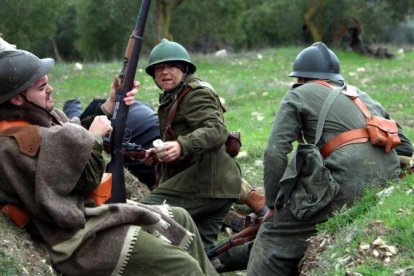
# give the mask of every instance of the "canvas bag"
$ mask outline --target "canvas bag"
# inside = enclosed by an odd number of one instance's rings
[[[325,161],[321,154],[317,144],[321,137],[324,123],[330,107],[345,86],[343,86],[332,91],[324,102],[319,115],[314,144],[310,144],[300,143],[289,162],[283,176],[279,183],[280,188],[275,205],[276,209],[280,209],[284,206],[290,209],[291,213],[299,220],[305,221],[309,219],[330,203],[339,191],[339,186],[329,170],[325,165]]]

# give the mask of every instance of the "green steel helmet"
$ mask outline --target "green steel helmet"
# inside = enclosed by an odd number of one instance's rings
[[[170,41],[166,39],[162,39],[161,42],[152,49],[149,56],[149,64],[146,69],[147,74],[154,77],[154,67],[156,64],[174,62],[184,62],[188,67],[188,73],[193,74],[196,70],[196,66],[192,63],[189,55],[186,49],[181,45],[175,42]]]
[[[0,104],[23,92],[36,82],[39,79],[50,71],[54,65],[54,60],[51,58],[40,59],[32,53],[22,50],[14,50],[8,51],[0,52]]]
[[[334,52],[327,47],[323,42],[317,42],[301,51],[297,56],[293,66],[293,71],[287,76],[292,77],[299,77],[315,79],[320,79],[336,81],[344,81],[344,79],[340,73],[340,64],[338,59]]]

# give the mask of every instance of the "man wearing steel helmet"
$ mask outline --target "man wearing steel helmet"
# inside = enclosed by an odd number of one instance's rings
[[[317,224],[326,221],[328,217],[345,205],[349,205],[363,193],[365,187],[384,184],[388,181],[397,179],[400,171],[400,162],[397,154],[412,157],[414,147],[399,127],[400,144],[388,153],[382,148],[374,146],[368,141],[346,145],[334,151],[325,158],[325,165],[330,171],[333,178],[339,185],[339,190],[330,203],[308,219],[297,219],[290,210],[286,200],[283,205],[275,204],[281,189],[279,183],[287,167],[288,161],[288,155],[293,149],[292,143],[303,137],[307,143],[314,143],[318,117],[324,102],[333,89],[344,85],[344,79],[340,73],[340,65],[337,56],[323,43],[317,42],[299,53],[293,66],[293,70],[288,76],[297,78],[297,83],[286,93],[281,102],[273,126],[264,155],[264,179],[266,203],[270,210],[277,209],[268,213],[265,218],[256,237],[250,256],[248,267],[248,275],[298,275],[298,264],[307,249],[307,239],[314,233]],[[335,136],[348,130],[364,128],[366,119],[363,114],[353,102],[345,94],[339,94],[329,109],[318,146],[320,147]],[[389,115],[382,105],[372,99],[364,92],[357,90],[357,94],[373,114],[389,119]]]
[[[164,39],[152,49],[149,58],[149,64],[146,71],[154,80],[157,85],[163,92],[160,96],[158,113],[160,126],[160,131],[164,144],[165,154],[158,157],[161,174],[160,181],[157,188],[147,195],[141,202],[149,204],[159,204],[165,201],[171,205],[183,207],[189,212],[196,224],[206,248],[212,246],[216,240],[224,219],[234,201],[238,199],[241,186],[241,175],[236,161],[226,152],[224,144],[227,138],[228,132],[225,125],[223,114],[224,110],[217,95],[211,85],[194,77],[196,67],[192,62],[186,49],[178,43]],[[189,92],[181,100],[171,125],[172,135],[170,131],[166,131],[169,112],[174,101],[187,88]]]
[[[102,138],[112,131],[110,122],[106,116],[96,116],[88,130],[69,120],[64,113],[54,108],[51,95],[53,91],[47,75],[54,65],[53,58],[40,59],[31,53],[26,51],[0,47],[0,100],[0,150],[2,154],[0,165],[0,209],[4,212],[18,225],[25,228],[32,236],[43,244],[48,253],[54,268],[65,275],[217,275],[205,254],[203,244],[194,223],[188,213],[182,208],[164,206],[147,206],[133,202],[97,205],[89,199],[89,195],[99,184],[105,169],[105,163],[102,157]],[[113,114],[115,91],[119,81],[116,77],[110,90],[110,95],[101,107],[106,114]],[[124,100],[127,105],[133,104],[138,85],[136,81],[133,89],[127,93]]]

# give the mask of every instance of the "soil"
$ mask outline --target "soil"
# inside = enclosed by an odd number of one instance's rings
[[[24,229],[21,229],[14,225],[5,215],[1,214],[0,217],[0,251],[4,251],[7,256],[13,259],[17,262],[16,272],[20,275],[43,275],[47,276],[54,275],[52,276],[58,275],[48,263],[47,256],[45,252],[39,244],[34,242]],[[1,263],[3,259],[0,259],[0,267],[5,267],[5,265]]]
[[[345,264],[347,271],[346,275],[362,275],[352,273],[352,267],[361,264],[366,263],[366,259],[374,257],[375,258],[384,265],[386,265],[395,260],[398,253],[395,246],[388,245],[383,241],[381,237],[389,233],[390,229],[386,228],[381,220],[377,220],[369,223],[365,230],[366,236],[373,235],[379,237],[371,243],[361,244],[357,254],[343,256],[340,261]],[[326,233],[321,233],[312,237],[308,240],[309,244],[307,251],[301,262],[301,276],[310,275],[310,272],[318,266],[321,255],[335,240],[335,237]],[[404,270],[401,275],[408,275]]]

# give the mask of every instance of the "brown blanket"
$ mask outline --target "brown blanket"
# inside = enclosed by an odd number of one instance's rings
[[[0,136],[0,150],[9,161],[0,163],[1,182],[0,189],[0,199],[15,203],[20,202],[30,210],[31,220],[37,229],[50,254],[52,262],[57,269],[67,275],[116,275],[121,273],[128,260],[128,256],[140,231],[145,230],[159,237],[167,242],[184,248],[191,242],[192,234],[172,220],[168,213],[168,206],[147,206],[136,203],[102,205],[94,208],[84,208],[84,196],[72,193],[77,180],[80,176],[94,144],[94,137],[87,131],[80,126],[72,123],[65,123],[61,126],[55,126],[48,128],[38,127],[41,144],[38,156],[32,157],[20,153],[13,137]]]

